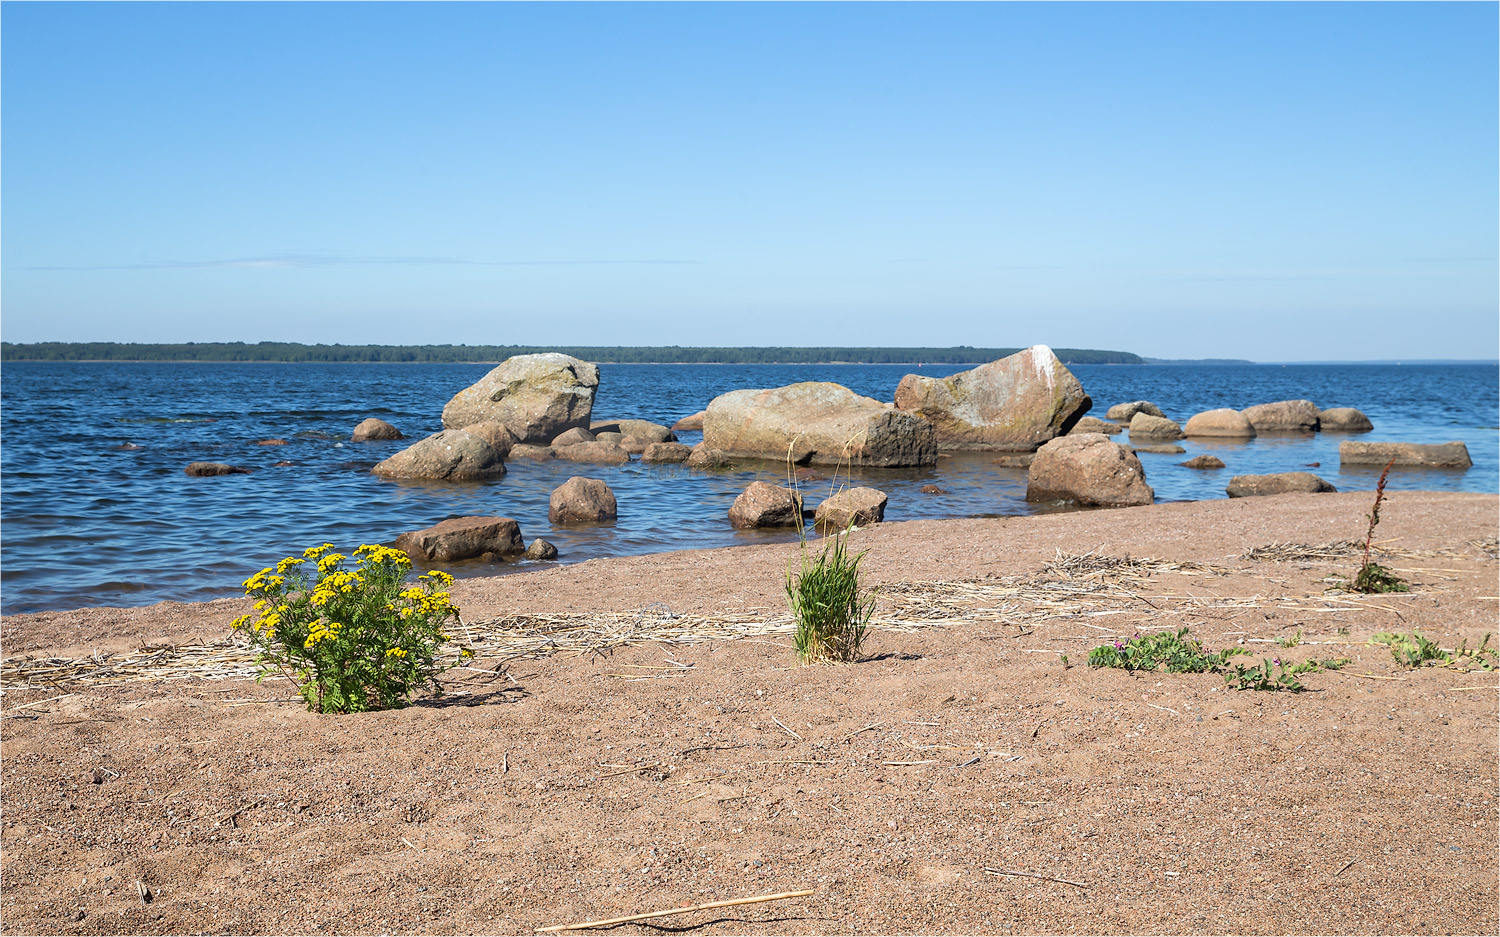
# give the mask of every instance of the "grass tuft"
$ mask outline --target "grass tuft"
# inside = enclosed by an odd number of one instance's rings
[[[825,538],[822,553],[812,554],[804,541],[802,546],[800,572],[787,572],[786,591],[795,622],[794,645],[798,658],[803,662],[850,662],[857,659],[875,606],[874,598],[864,598],[859,582],[859,567],[866,551],[850,555],[847,549],[847,532]]]

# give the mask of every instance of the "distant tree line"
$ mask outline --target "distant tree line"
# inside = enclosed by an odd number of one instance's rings
[[[0,361],[143,361],[449,363],[498,362],[515,355],[559,351],[591,362],[626,363],[821,364],[825,363],[980,364],[1016,353],[1017,348],[794,347],[571,346],[473,345],[310,345],[284,342],[151,344],[147,343],[73,342],[0,343]],[[1067,364],[1142,364],[1140,356],[1126,352],[1055,348],[1056,355]]]

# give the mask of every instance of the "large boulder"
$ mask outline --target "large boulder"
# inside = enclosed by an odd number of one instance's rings
[[[1167,440],[1183,438],[1183,429],[1175,421],[1140,411],[1133,416],[1128,426],[1131,439],[1143,438],[1158,440]]]
[[[1319,430],[1319,408],[1312,402],[1307,400],[1287,400],[1248,407],[1241,411],[1258,432],[1309,432]]]
[[[646,463],[679,463],[687,461],[693,452],[693,448],[681,443],[673,442],[658,442],[646,446],[641,454],[641,462]]]
[[[517,521],[511,518],[491,516],[477,516],[447,519],[430,528],[404,533],[396,538],[395,547],[414,557],[429,562],[449,562],[481,556],[488,553],[501,556],[521,554],[526,548]]]
[[[375,475],[392,478],[414,478],[456,481],[473,481],[497,478],[506,474],[503,458],[483,438],[461,430],[445,430],[425,438],[376,464],[372,470]]]
[[[680,419],[670,428],[675,431],[702,431],[706,414],[706,409]]]
[[[1156,405],[1149,401],[1140,400],[1114,405],[1107,410],[1106,419],[1126,424],[1130,423],[1137,413],[1145,413],[1152,416],[1165,417],[1164,412]]]
[[[549,507],[549,519],[553,524],[596,523],[615,520],[617,516],[617,501],[611,489],[601,480],[574,476],[551,492]]]
[[[1308,493],[1335,492],[1337,488],[1314,474],[1306,472],[1285,472],[1260,475],[1239,475],[1232,478],[1226,489],[1227,495],[1231,498],[1272,495],[1288,493]]]
[[[1247,439],[1257,436],[1255,427],[1243,412],[1230,408],[1220,408],[1196,414],[1189,419],[1183,429],[1184,434],[1189,437],[1206,437]]]
[[[1327,432],[1368,432],[1373,430],[1373,424],[1365,414],[1355,408],[1341,407],[1320,410],[1318,415],[1321,430]]]
[[[234,474],[250,474],[249,470],[245,468],[217,462],[193,462],[184,467],[185,474],[195,477],[210,477]]]
[[[545,444],[571,427],[588,427],[594,398],[599,382],[597,367],[568,355],[547,353],[515,356],[506,360],[474,384],[455,395],[443,409],[444,427],[455,428],[478,422],[495,421],[505,424],[520,442]]]
[[[919,414],[934,425],[939,448],[1014,451],[1032,451],[1049,440],[1066,432],[1093,404],[1079,382],[1046,345],[1037,345],[1011,356],[941,379],[909,374],[902,378],[895,392],[896,408]]]
[[[577,442],[571,445],[561,446],[554,445],[553,450],[557,459],[569,461],[603,464],[623,464],[630,461],[630,453],[620,446],[605,442]]]
[[[1087,505],[1114,506],[1148,505],[1154,502],[1154,490],[1145,482],[1145,473],[1138,458],[1126,447],[1112,441],[1104,434],[1066,435],[1046,443],[1038,450],[1030,468],[1026,501],[1068,500]]]
[[[802,497],[796,492],[787,488],[775,486],[763,481],[754,481],[734,501],[728,511],[728,519],[735,529],[747,529],[786,526],[800,526],[802,522]]]
[[[1341,464],[1385,465],[1394,459],[1395,466],[1449,468],[1467,469],[1473,465],[1465,443],[1458,441],[1439,444],[1428,444],[1344,441],[1339,448]]]
[[[1122,426],[1115,422],[1104,420],[1091,416],[1083,416],[1075,423],[1069,431],[1070,434],[1079,434],[1091,432],[1112,435],[1120,434],[1123,430]]]
[[[377,418],[368,418],[356,425],[351,435],[351,441],[390,440],[403,439],[403,434],[391,424]]]
[[[918,415],[896,409],[871,398],[861,396],[840,385],[826,382],[806,382],[773,389],[732,391],[713,399],[706,412],[703,445],[725,455],[816,463],[892,467],[936,464],[937,451],[933,425]]]
[[[839,492],[824,500],[815,511],[815,524],[822,530],[843,530],[852,525],[863,527],[882,522],[888,501],[886,493],[877,489],[866,487],[854,487]]]
[[[487,421],[463,427],[463,431],[480,437],[490,444],[502,458],[507,457],[517,442],[516,438],[504,424],[496,421]]]

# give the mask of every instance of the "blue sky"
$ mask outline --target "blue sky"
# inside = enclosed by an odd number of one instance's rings
[[[0,333],[6,341],[265,341],[415,343],[1069,346],[1121,349],[1162,357],[1232,356],[1266,360],[1494,357],[1500,343],[1497,4],[32,4],[0,7],[3,173],[0,177]]]

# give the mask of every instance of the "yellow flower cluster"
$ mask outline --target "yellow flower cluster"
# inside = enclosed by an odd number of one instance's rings
[[[409,569],[411,564],[408,555],[403,551],[375,544],[365,544],[356,549],[355,555],[364,565],[373,565],[388,561],[393,563],[405,569]]]
[[[342,554],[336,553],[330,553],[321,557],[317,563],[318,569],[320,573],[327,573],[329,570],[337,568],[346,557]]]
[[[258,591],[262,591],[279,588],[284,585],[285,580],[282,576],[274,574],[272,568],[268,567],[263,569],[248,579],[244,581],[243,585],[248,595]]]
[[[320,546],[307,548],[303,554],[304,559],[316,559],[329,550],[333,549],[334,545],[331,543],[325,543]]]
[[[444,571],[434,570],[420,576],[418,580],[432,580],[446,586],[452,585],[454,581],[454,577]]]
[[[280,561],[276,568],[278,574],[284,574],[302,565],[304,560],[292,557],[287,557]]]
[[[308,637],[304,643],[304,648],[311,649],[324,640],[337,638],[343,626],[336,622],[331,622],[326,625],[320,621],[313,625]]]
[[[386,651],[386,656],[393,656],[399,658],[403,658],[407,656],[407,651],[400,648],[392,648]]]

